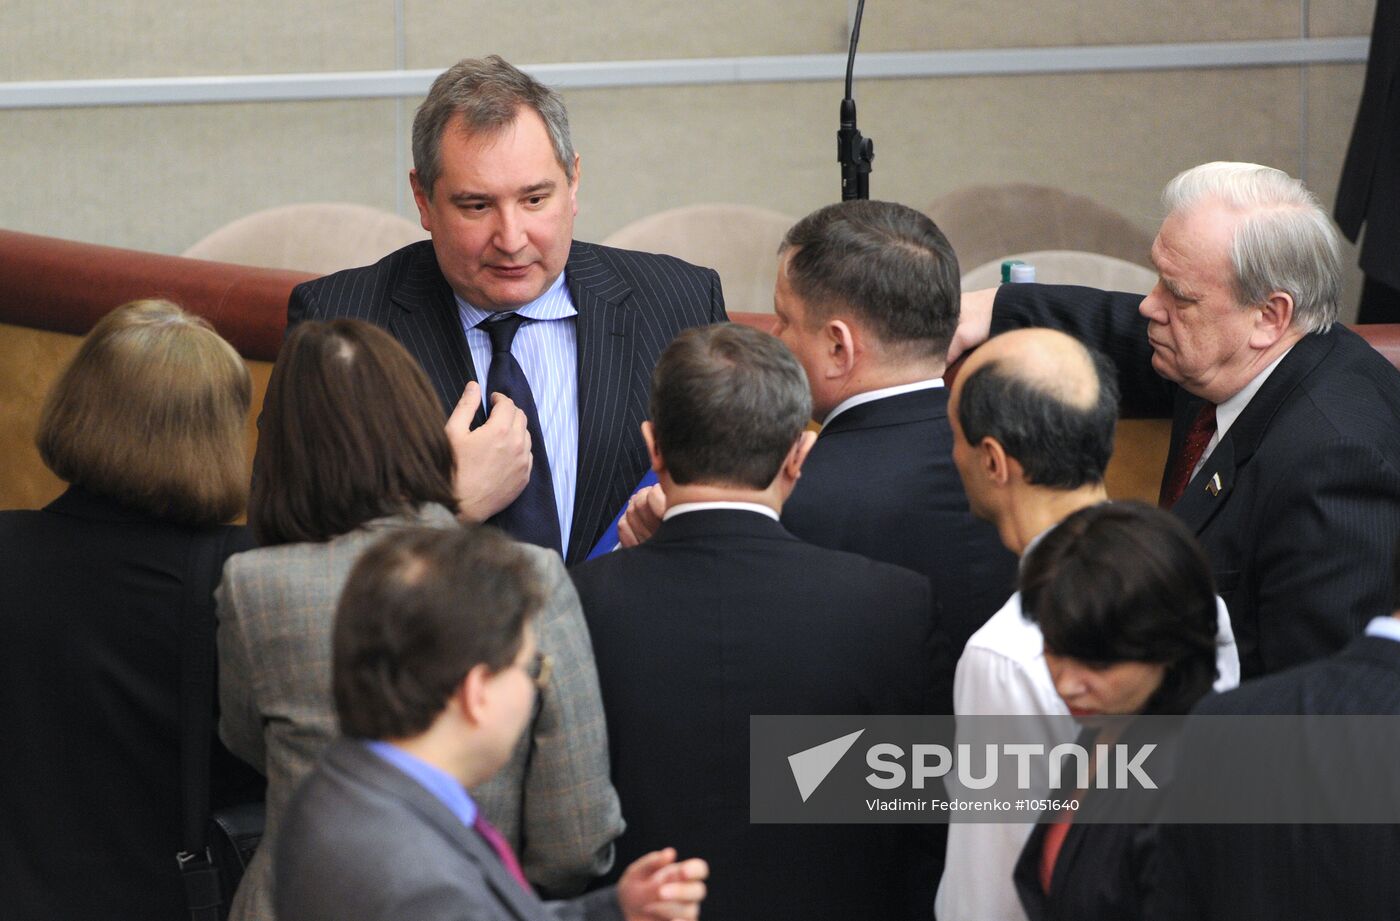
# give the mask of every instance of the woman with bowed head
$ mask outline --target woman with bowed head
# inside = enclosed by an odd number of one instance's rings
[[[1094,752],[1099,743],[1132,743],[1144,725],[1116,718],[1144,715],[1184,715],[1210,690],[1216,677],[1217,607],[1210,566],[1190,532],[1171,514],[1139,503],[1103,503],[1075,513],[1047,534],[1026,556],[1020,576],[1024,615],[1038,624],[1043,634],[1046,661],[1059,696],[1084,728],[1079,743]],[[1113,808],[1112,790],[1063,790],[1051,795],[1073,798],[1078,808],[1043,815],[1017,863],[1013,878],[1028,918],[1083,921],[1139,918],[1154,884],[1157,827],[1147,823],[1089,823],[1081,819]],[[1154,756],[1155,765],[1170,765],[1168,750]],[[1151,779],[1165,788],[1170,777],[1158,773]],[[1161,743],[1160,726],[1152,740]]]

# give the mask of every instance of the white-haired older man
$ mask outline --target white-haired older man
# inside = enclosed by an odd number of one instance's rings
[[[1334,653],[1389,607],[1389,560],[1400,534],[1400,373],[1362,339],[1336,324],[1340,269],[1336,229],[1303,185],[1277,169],[1242,163],[1208,163],[1179,174],[1162,193],[1166,216],[1151,251],[1160,280],[1146,298],[1074,287],[1015,285],[967,295],[950,359],[996,332],[1029,325],[1061,328],[1108,353],[1119,370],[1123,415],[1172,417],[1172,439],[1160,500],[1195,531],[1212,562],[1218,590],[1229,604],[1245,679]]]

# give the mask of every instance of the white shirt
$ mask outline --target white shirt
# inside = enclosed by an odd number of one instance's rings
[[[668,508],[664,514],[662,520],[669,520],[675,516],[697,511],[722,509],[753,512],[765,515],[775,521],[780,521],[780,515],[772,508],[758,503],[722,501],[708,501],[702,502],[683,503]]]
[[[1217,446],[1267,379],[1292,349],[1289,348],[1262,371],[1236,394],[1216,406],[1216,430],[1192,471],[1192,478],[1198,473]]]
[[[1400,620],[1393,616],[1385,615],[1371,619],[1365,631],[1365,635],[1381,637],[1400,642]]]
[[[841,413],[853,407],[885,398],[923,390],[942,388],[945,384],[941,377],[869,391],[851,396],[837,405],[827,416],[821,425],[823,429],[827,426]]]
[[[1044,658],[1042,635],[1038,626],[1023,618],[1019,591],[971,637],[955,669],[954,710],[956,716],[1021,715],[1068,716],[1068,710],[1056,691]],[[949,823],[945,870],[936,896],[935,909],[939,921],[1025,921],[1026,917],[1012,881],[1013,870],[1035,823]],[[1239,656],[1224,600],[1217,597],[1217,690],[1227,690],[1239,684]],[[1047,750],[1060,743],[1074,741],[1074,733],[1065,734],[1066,721],[1047,719],[1038,728],[1043,738],[1017,740],[1044,743]],[[973,739],[960,722],[956,742],[977,745],[990,740]]]

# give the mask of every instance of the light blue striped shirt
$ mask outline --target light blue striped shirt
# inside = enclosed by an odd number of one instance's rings
[[[540,297],[514,311],[536,322],[522,323],[510,349],[526,375],[540,417],[539,423],[547,452],[561,532],[561,547],[568,552],[576,487],[579,437],[576,309],[565,285],[563,272]],[[477,325],[495,314],[472,306],[456,295],[459,312],[478,380],[485,387],[491,364],[492,353],[489,335]],[[490,395],[482,397],[489,410]]]

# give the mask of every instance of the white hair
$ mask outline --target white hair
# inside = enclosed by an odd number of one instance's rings
[[[1183,212],[1206,201],[1217,201],[1246,214],[1237,227],[1230,249],[1236,299],[1243,305],[1263,304],[1276,290],[1288,293],[1294,302],[1293,326],[1304,332],[1326,332],[1337,319],[1341,287],[1341,257],[1337,231],[1318,201],[1303,184],[1280,170],[1256,164],[1214,161],[1179,173],[1164,189],[1161,200],[1167,214]]]

